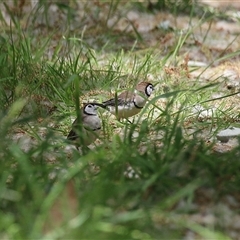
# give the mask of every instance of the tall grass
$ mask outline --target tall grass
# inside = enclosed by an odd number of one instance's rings
[[[206,129],[211,133],[215,130],[228,125],[224,119],[226,112],[217,111],[210,121],[200,122],[197,115],[192,112],[192,108],[200,102],[207,104],[211,93],[218,90],[218,85],[211,84],[206,86],[196,83],[190,87],[184,71],[180,76],[181,84],[176,84],[162,72],[165,65],[175,62],[181,48],[192,32],[190,28],[185,36],[179,34],[172,52],[163,56],[155,49],[148,49],[142,53],[134,50],[134,42],[130,51],[119,51],[117,46],[107,50],[90,48],[86,38],[82,35],[59,40],[59,42],[50,58],[45,55],[51,47],[52,34],[38,39],[38,45],[34,44],[31,25],[27,32],[21,28],[17,18],[11,15],[14,25],[0,37],[0,89],[1,93],[0,132],[1,136],[0,149],[1,160],[0,177],[0,238],[5,239],[94,239],[182,239],[189,229],[199,237],[217,239],[229,239],[219,222],[209,223],[204,226],[193,222],[189,216],[199,210],[192,205],[199,200],[198,190],[215,189],[216,195],[212,202],[216,203],[223,195],[239,190],[239,162],[236,158],[239,154],[239,147],[230,152],[219,155],[212,151],[212,143],[206,144],[205,138],[199,138],[197,133]],[[87,150],[83,154],[74,148],[69,149],[69,144],[66,140],[66,136],[71,126],[71,117],[76,117],[77,110],[83,101],[90,98],[101,101],[109,97],[109,92],[117,92],[133,85],[140,79],[148,80],[149,72],[152,76],[156,90],[144,109],[134,120],[132,124],[120,124],[107,113],[100,111],[103,121],[103,132],[93,148]],[[47,12],[49,5],[44,1],[40,1],[32,17],[36,19],[39,9],[43,8]],[[121,6],[112,2],[107,18]],[[162,84],[165,80],[169,87],[167,91],[163,93]],[[110,37],[113,32],[108,29],[101,34]],[[187,127],[194,129],[194,133],[184,134]],[[63,8],[69,7],[63,4],[56,7]],[[73,20],[69,12],[68,23]],[[72,36],[69,30],[65,36]],[[99,89],[105,91],[105,96]]]

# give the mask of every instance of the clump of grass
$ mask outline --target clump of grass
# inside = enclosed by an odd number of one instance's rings
[[[199,121],[198,115],[193,113],[192,108],[200,103],[206,108],[211,108],[210,95],[219,89],[217,84],[189,83],[189,68],[178,69],[179,52],[192,32],[190,28],[186,35],[178,35],[172,52],[163,57],[156,49],[148,49],[142,52],[135,51],[134,45],[130,52],[94,50],[88,46],[87,40],[76,37],[66,39],[67,46],[61,46],[61,40],[50,60],[46,56],[46,52],[49,48],[50,38],[41,41],[38,47],[34,46],[29,35],[16,27],[2,39],[0,61],[1,98],[3,102],[0,117],[0,132],[2,139],[0,146],[1,166],[0,173],[0,238],[20,239],[29,238],[62,239],[79,237],[89,239],[96,238],[113,239],[117,238],[132,239],[183,238],[189,229],[199,237],[206,238],[227,239],[228,233],[219,221],[203,225],[192,221],[191,214],[200,211],[198,190],[214,190],[216,194],[210,203],[217,204],[224,195],[239,191],[239,161],[235,160],[239,153],[239,147],[224,154],[216,154],[212,149],[215,140],[209,141],[214,135],[214,131],[230,123],[224,121],[226,114],[224,105],[209,119]],[[76,150],[68,150],[69,144],[65,139],[71,124],[70,116],[75,115],[75,109],[79,105],[78,96],[80,96],[80,104],[91,95],[96,100],[107,98],[110,91],[115,92],[133,85],[140,79],[148,79],[149,73],[156,89],[154,95],[140,114],[136,116],[132,124],[119,124],[106,113],[101,112],[105,131],[97,145],[82,154]],[[41,101],[51,102],[58,110],[36,115],[33,110],[27,112],[27,105],[34,101],[35,110],[46,109],[46,105],[38,106]],[[22,147],[16,133],[16,128],[21,137],[32,144],[29,148]],[[165,65],[174,65],[176,72],[167,76]],[[198,135],[203,129],[208,129],[207,139]],[[111,4],[109,15],[117,9],[118,5]],[[194,133],[186,135],[185,131],[188,127],[194,129]],[[45,134],[40,133],[40,127],[44,128]],[[99,87],[103,93],[99,98]],[[163,81],[168,88],[163,89]],[[66,8],[64,4],[58,7]]]

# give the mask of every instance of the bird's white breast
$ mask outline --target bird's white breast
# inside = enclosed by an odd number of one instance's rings
[[[112,114],[117,115],[117,118],[127,118],[137,114],[141,111],[141,108],[136,108],[133,102],[129,103],[125,105],[121,105],[117,107],[117,110],[115,106],[109,106],[109,110]]]
[[[95,131],[96,130],[101,128],[101,122],[100,118],[96,115],[91,116],[93,115],[89,116],[85,119],[85,123],[84,125],[90,129]]]

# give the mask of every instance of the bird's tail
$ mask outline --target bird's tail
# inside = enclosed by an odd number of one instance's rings
[[[107,108],[107,105],[103,104],[104,103],[92,102],[91,104],[98,106],[105,109]]]

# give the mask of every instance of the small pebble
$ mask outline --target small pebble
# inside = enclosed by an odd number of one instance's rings
[[[216,135],[216,136],[219,141],[224,142],[228,142],[230,138],[234,138],[235,137],[240,136],[240,128],[232,127],[229,128],[221,131]]]

